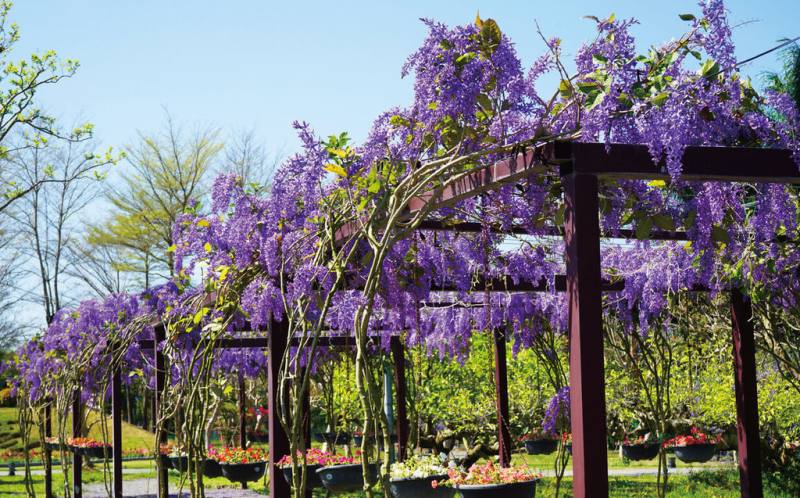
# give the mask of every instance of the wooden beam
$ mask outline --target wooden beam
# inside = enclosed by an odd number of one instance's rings
[[[77,438],[82,437],[82,413],[81,392],[80,388],[74,390],[72,406],[72,437]],[[72,474],[73,498],[82,498],[82,466],[83,462],[81,453],[73,448],[73,463]]]
[[[111,387],[112,395],[112,446],[113,468],[113,494],[114,498],[123,498],[123,476],[122,453],[122,435],[121,412],[122,403],[121,388],[121,374],[118,367],[113,370]]]
[[[45,444],[44,459],[45,457],[45,498],[53,498],[52,485],[52,451],[50,445]],[[52,437],[52,407],[51,405],[52,401],[47,403],[45,408],[44,419],[45,439]]]
[[[690,181],[752,182],[771,183],[800,184],[800,172],[790,150],[740,147],[688,147],[683,154],[681,180]],[[664,161],[655,164],[646,145],[561,142],[556,145],[555,158],[562,166],[562,174],[574,173],[594,175],[604,178],[637,179],[641,180],[660,179],[668,180],[669,176]]]
[[[605,395],[602,320],[598,196],[598,181],[595,175],[571,175],[562,178],[565,187],[566,249],[567,280],[570,308],[570,389],[573,467],[573,491],[575,498],[600,498],[608,496],[608,482]]]
[[[476,222],[450,222],[435,219],[433,220],[423,220],[418,229],[432,231],[450,231],[462,233],[480,233],[483,229],[483,224]],[[532,231],[520,225],[514,225],[507,227],[492,225],[488,229],[494,233],[514,235],[546,236],[563,237],[564,231],[563,227],[549,226],[537,231]],[[685,231],[670,231],[654,230],[648,235],[647,240],[674,241],[682,241],[689,240]],[[622,240],[637,239],[636,231],[632,229],[621,229],[613,233],[605,235],[601,238],[608,240],[620,239]]]
[[[413,213],[423,209],[427,204],[434,203],[433,210],[449,206],[460,201],[473,197],[488,190],[495,190],[503,185],[516,183],[531,175],[542,174],[552,169],[555,160],[554,155],[555,143],[547,143],[541,145],[512,153],[509,157],[496,162],[488,166],[477,169],[472,173],[439,189],[432,190],[412,199],[408,206],[409,211]]]
[[[406,399],[407,389],[405,371],[405,348],[399,336],[392,336],[390,339],[390,345],[394,366],[394,373],[395,393],[397,409],[396,416],[396,431],[398,442],[398,452],[397,459],[401,462],[406,460],[408,453],[409,425],[406,406]]]
[[[154,417],[153,422],[156,429],[156,437],[159,445],[167,443],[167,435],[165,430],[161,429],[157,429],[160,418],[161,420],[162,402],[162,397],[166,388],[166,364],[164,355],[156,346],[160,343],[165,340],[165,329],[163,324],[159,324],[154,327],[154,342],[151,348],[154,354],[155,370]],[[166,463],[159,453],[157,463],[157,492],[159,498],[168,498],[168,471]]]
[[[757,386],[754,335],[751,303],[737,288],[731,291],[731,306],[734,364],[738,446],[737,451],[739,462],[741,497],[746,498],[763,498],[762,471],[761,466]]]
[[[498,450],[499,462],[502,467],[509,467],[511,464],[511,452],[513,448],[510,432],[510,421],[507,372],[506,343],[505,331],[500,328],[495,328],[493,332],[494,342],[494,375],[496,402],[497,430],[498,430]]]
[[[279,323],[273,319],[271,323],[271,329],[268,336],[269,342],[268,347],[269,351],[268,358],[268,398],[269,452],[269,497],[274,498],[289,498],[291,490],[277,463],[283,456],[289,454],[289,441],[278,418],[280,389],[279,382],[281,362],[288,345],[288,327],[285,321]]]

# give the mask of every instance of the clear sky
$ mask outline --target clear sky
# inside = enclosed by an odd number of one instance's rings
[[[583,15],[637,17],[642,23],[634,31],[643,46],[662,42],[681,34],[686,24],[677,18],[680,13],[699,11],[696,0],[560,0],[494,1],[458,0],[352,1],[160,0],[18,0],[10,16],[23,28],[17,56],[35,50],[55,49],[63,56],[81,60],[79,75],[42,95],[49,111],[71,122],[78,115],[95,123],[98,135],[107,145],[121,145],[133,139],[137,130],[152,130],[160,124],[165,106],[178,121],[219,127],[226,131],[253,127],[268,147],[292,149],[296,143],[290,124],[294,119],[307,120],[323,135],[348,130],[357,140],[364,137],[374,117],[385,108],[410,102],[412,81],[400,79],[400,68],[407,55],[419,45],[426,32],[418,18],[429,17],[452,24],[472,22],[478,9],[483,17],[493,17],[514,41],[526,66],[543,50],[533,23],[537,20],[547,34],[563,38],[568,55],[592,35],[593,26]],[[775,45],[778,39],[800,35],[798,0],[728,0],[732,25],[740,59]],[[747,67],[747,73],[755,76],[778,65],[774,57],[767,57]]]
[[[526,67],[544,49],[535,31],[536,20],[548,36],[561,36],[568,56],[593,35],[592,22],[581,18],[585,15],[635,17],[642,22],[634,31],[643,48],[681,35],[687,24],[678,19],[678,14],[699,11],[695,0],[547,0],[351,1],[161,0],[17,0],[10,17],[21,26],[22,38],[14,57],[50,49],[81,62],[79,74],[40,95],[45,108],[71,125],[78,118],[94,122],[98,138],[106,145],[122,146],[135,138],[137,130],[150,131],[162,125],[165,106],[178,122],[218,127],[224,132],[254,128],[260,140],[275,151],[290,152],[297,144],[291,125],[292,120],[306,120],[324,135],[348,130],[357,141],[364,138],[375,116],[388,107],[410,103],[412,81],[400,79],[400,69],[407,56],[420,44],[426,33],[419,17],[428,17],[452,24],[472,22],[478,10],[483,18],[493,17],[515,42]],[[799,36],[797,0],[728,0],[732,24],[740,58],[749,57],[775,45],[778,39]],[[779,66],[773,55],[745,68],[753,77]],[[41,312],[33,305],[21,309],[20,322],[36,323]],[[94,208],[84,215],[91,221],[107,211]]]

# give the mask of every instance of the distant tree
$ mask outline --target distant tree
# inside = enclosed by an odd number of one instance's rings
[[[253,129],[235,134],[225,146],[225,158],[221,172],[234,172],[244,179],[245,184],[255,192],[262,192],[268,189],[273,174],[280,160],[281,152],[272,155],[268,154],[263,143],[259,142]]]
[[[128,251],[129,263],[143,273],[145,285],[149,287],[153,276],[171,276],[175,273],[172,252],[168,249],[173,245],[172,227],[179,215],[196,207],[196,203],[205,196],[206,190],[205,180],[222,148],[217,131],[209,129],[199,129],[189,134],[184,133],[168,115],[163,131],[152,134],[139,133],[138,142],[126,148],[126,158],[130,171],[123,174],[117,186],[109,188],[106,197],[115,212],[101,224],[90,228],[88,241],[95,246],[120,248]]]
[[[130,276],[133,273],[138,273],[140,269],[129,262],[133,259],[129,255],[130,251],[114,246],[96,246],[89,244],[85,239],[68,247],[68,258],[72,262],[66,273],[77,281],[81,282],[93,292],[98,297],[104,297],[108,295],[129,290],[133,287]]]
[[[71,263],[68,254],[69,248],[78,241],[83,228],[77,218],[99,194],[99,182],[103,177],[98,168],[110,163],[113,159],[96,156],[91,150],[94,144],[90,142],[77,142],[61,140],[53,140],[40,143],[34,147],[24,148],[9,155],[9,162],[20,177],[29,182],[41,176],[44,172],[57,181],[40,185],[17,203],[7,214],[15,221],[14,228],[19,231],[20,252],[31,256],[28,273],[35,277],[38,298],[34,300],[42,305],[45,323],[49,323],[56,311],[66,304],[64,300],[64,280]]]
[[[0,161],[5,160],[10,154],[23,149],[40,147],[49,139],[60,138],[72,141],[87,140],[91,134],[91,125],[81,125],[68,132],[59,129],[54,119],[37,106],[36,97],[39,90],[43,87],[56,84],[63,79],[74,75],[78,67],[77,61],[71,60],[61,61],[54,51],[30,55],[27,59],[11,60],[14,45],[20,40],[20,33],[17,25],[9,21],[8,16],[13,3],[6,0],[0,0]],[[33,192],[43,184],[70,181],[74,179],[54,176],[51,171],[44,169],[38,172],[38,176],[21,178],[13,175],[0,162],[0,212],[5,211],[12,203]],[[16,130],[25,130],[24,134],[11,133]],[[12,138],[23,138],[11,144]]]
[[[20,298],[16,288],[16,283],[19,279],[21,271],[17,262],[20,255],[13,246],[14,238],[9,234],[4,226],[0,225],[0,263],[0,353],[10,350],[17,346],[23,335],[23,329],[15,318],[15,313],[19,304]]]

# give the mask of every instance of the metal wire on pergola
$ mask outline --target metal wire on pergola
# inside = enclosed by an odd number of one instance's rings
[[[511,292],[564,291],[568,293],[573,482],[573,493],[576,498],[608,497],[607,441],[602,320],[602,291],[623,290],[624,281],[605,282],[601,277],[600,239],[635,239],[633,230],[620,230],[606,237],[600,233],[598,187],[600,179],[669,179],[665,166],[654,162],[645,145],[557,142],[532,149],[516,151],[511,157],[479,170],[449,187],[423,194],[408,206],[413,213],[428,203],[448,203],[469,198],[511,183],[524,182],[526,177],[540,173],[543,165],[559,164],[566,210],[564,227],[553,227],[548,234],[565,238],[566,275],[553,275],[551,281],[513,283],[510,278],[478,279],[470,291]],[[730,297],[741,496],[751,498],[763,497],[760,457],[755,352],[751,304],[739,289],[730,289]],[[800,173],[790,150],[731,147],[688,147],[683,155],[681,180],[800,184]],[[268,349],[269,459],[270,497],[287,498],[291,492],[275,462],[289,452],[288,441],[277,418],[278,375],[280,359],[290,342],[286,325],[273,320],[267,337],[219,339],[215,347]],[[500,464],[509,465],[511,445],[507,422],[509,416],[506,368],[506,330],[494,329],[495,373]],[[397,408],[396,426],[401,460],[406,457],[408,439],[408,422],[405,409],[404,345],[397,334],[391,338]],[[120,373],[115,371],[112,386],[114,497],[122,497],[120,390]],[[142,348],[154,351],[156,370],[155,415],[159,415],[165,379],[164,356],[154,346],[164,339],[164,328],[156,327],[155,341],[141,343]],[[476,233],[484,228],[480,223],[444,223],[440,220],[424,220],[417,230],[443,230]],[[75,453],[73,465],[75,498],[81,498],[81,456]],[[321,336],[319,345],[354,345],[353,337]],[[654,240],[689,240],[684,232],[655,232],[649,237]],[[74,405],[73,435],[81,434],[79,395]],[[491,230],[525,235],[524,227],[499,228],[490,226]],[[455,285],[435,284],[431,291],[456,291]],[[166,490],[166,470],[158,477],[160,494]],[[455,303],[443,302],[430,304],[441,307]],[[49,474],[47,497],[52,496]],[[686,291],[708,291],[704,287]],[[349,233],[345,226],[340,235]],[[164,441],[166,434],[157,436]]]

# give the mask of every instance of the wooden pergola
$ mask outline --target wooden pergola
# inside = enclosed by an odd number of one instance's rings
[[[543,165],[559,165],[566,209],[564,227],[553,227],[552,234],[565,236],[566,275],[554,275],[555,289],[568,292],[573,482],[573,493],[576,498],[608,497],[607,441],[602,316],[602,291],[622,290],[624,282],[603,282],[601,270],[598,182],[604,179],[669,179],[665,166],[653,161],[646,145],[558,142],[532,149],[516,151],[511,157],[479,170],[458,183],[420,196],[408,206],[414,212],[427,203],[453,203],[511,183],[524,182],[526,177],[541,173]],[[737,289],[730,289],[730,296],[741,497],[756,498],[763,497],[760,458],[754,334],[750,301]],[[800,173],[790,150],[729,147],[688,147],[683,158],[682,181],[696,181],[800,184]],[[274,463],[289,451],[288,441],[277,418],[277,398],[280,361],[290,341],[285,323],[273,321],[267,337],[220,339],[216,347],[268,349],[269,456],[270,497],[287,498],[291,490]],[[504,329],[494,330],[499,457],[503,466],[510,462],[511,440],[507,427],[508,403]],[[399,444],[399,459],[406,458],[408,439],[408,423],[405,404],[404,346],[398,335],[391,339],[397,407],[396,427]],[[122,497],[121,425],[119,372],[115,372],[112,387],[114,497]],[[511,284],[510,279],[482,280],[473,286],[473,291],[542,292],[549,289],[547,282]],[[155,413],[159,415],[165,379],[164,356],[153,346],[164,339],[164,327],[157,327],[155,341],[141,346],[155,351],[156,379]],[[434,219],[424,221],[418,229],[475,232],[483,228],[477,223],[444,224]],[[651,240],[688,240],[684,232],[653,232]],[[351,337],[322,337],[319,345],[353,344]],[[74,455],[75,497],[80,498],[80,455]],[[635,232],[625,229],[608,238],[635,238]],[[166,470],[159,477],[159,490],[166,490]],[[440,284],[433,291],[452,291],[456,287]],[[525,234],[519,226],[506,231]],[[76,437],[81,427],[73,427]],[[48,497],[52,495],[48,477]]]

